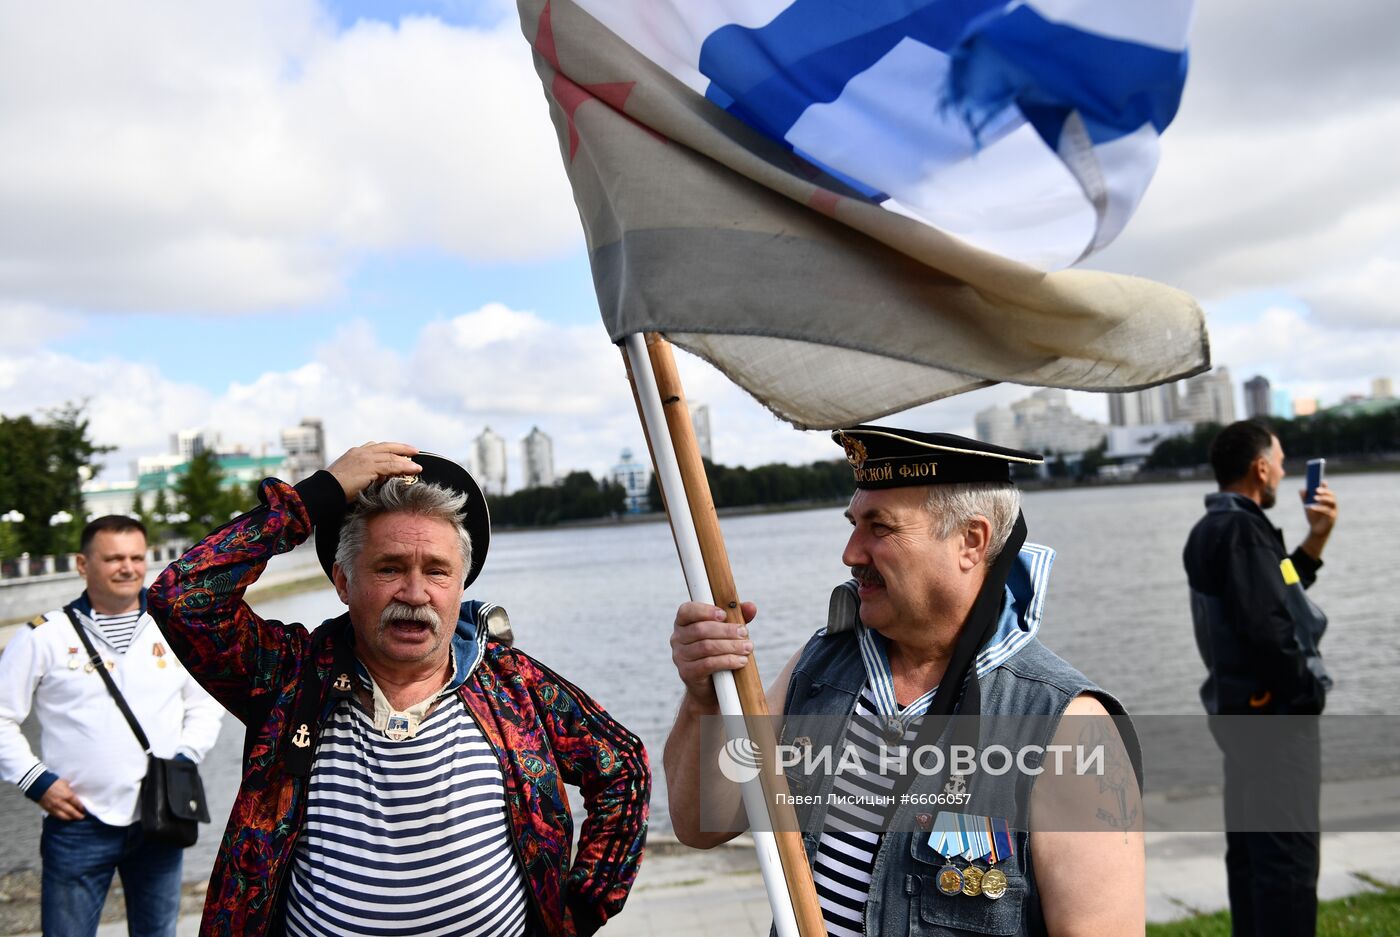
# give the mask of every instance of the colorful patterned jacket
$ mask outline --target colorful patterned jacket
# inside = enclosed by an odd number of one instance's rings
[[[311,632],[301,625],[260,619],[242,598],[273,555],[286,552],[307,539],[318,520],[340,518],[345,502],[340,486],[329,473],[319,472],[294,488],[272,478],[262,483],[262,506],[209,535],[163,572],[149,590],[148,606],[179,658],[204,687],[247,727],[242,783],[214,864],[201,929],[203,935],[282,934],[286,887],[305,809],[309,781],[296,762],[309,764],[319,727],[345,692],[339,680],[352,635],[346,615]],[[473,617],[481,603],[468,602],[453,645],[470,634],[478,662],[457,691],[500,758],[515,850],[527,881],[534,927],[548,935],[590,935],[622,907],[636,874],[645,839],[651,778],[643,745],[582,691],[519,651],[485,638]],[[580,786],[588,811],[571,865],[572,822],[564,783]]]

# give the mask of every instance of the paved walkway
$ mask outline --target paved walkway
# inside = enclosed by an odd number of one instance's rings
[[[609,937],[767,937],[770,920],[767,898],[747,847],[727,848],[697,855],[674,847],[647,859],[625,911],[601,931]],[[1172,920],[1196,913],[1223,909],[1227,903],[1223,863],[1224,839],[1222,834],[1148,834],[1148,917],[1154,921]],[[1336,833],[1323,837],[1323,869],[1318,891],[1324,900],[1371,889],[1358,873],[1370,879],[1400,884],[1400,837],[1392,833]],[[181,919],[178,937],[197,937],[198,918],[190,916]],[[99,937],[122,937],[126,932],[124,923],[108,923],[99,928]]]
[[[765,937],[771,918],[751,847],[742,841],[701,853],[655,836],[625,911],[602,930],[606,937]],[[1147,833],[1147,900],[1149,921],[1167,921],[1228,906],[1223,860],[1223,833]],[[1324,834],[1319,895],[1325,900],[1372,889],[1374,881],[1400,886],[1400,836],[1393,832],[1341,832]],[[1380,779],[1324,784],[1324,802],[1347,804],[1355,813],[1358,827],[1370,818],[1400,815],[1400,778]],[[1219,810],[1218,800],[1207,798],[1172,802],[1149,799],[1147,816],[1189,828],[1193,817],[1204,819]],[[196,937],[199,919],[189,915],[180,921],[179,937]],[[124,922],[101,926],[99,937],[120,937],[126,932]]]

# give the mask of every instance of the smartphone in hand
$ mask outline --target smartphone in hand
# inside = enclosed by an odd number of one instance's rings
[[[1306,487],[1304,503],[1310,505],[1316,503],[1316,496],[1317,490],[1324,478],[1325,470],[1325,458],[1310,459],[1306,464]]]

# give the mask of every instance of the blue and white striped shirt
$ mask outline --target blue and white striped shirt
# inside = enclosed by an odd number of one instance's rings
[[[523,937],[527,929],[527,900],[524,880],[512,846],[501,771],[495,752],[456,693],[446,696],[410,738],[395,742],[375,730],[372,717],[351,700],[341,701],[322,729],[310,780],[306,818],[293,861],[286,917],[287,933],[293,937],[316,935],[469,935]]]

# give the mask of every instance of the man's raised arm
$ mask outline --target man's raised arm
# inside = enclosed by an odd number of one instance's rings
[[[294,487],[275,479],[264,480],[259,492],[261,505],[211,533],[163,571],[148,591],[148,608],[187,670],[229,711],[245,723],[267,693],[280,688],[283,666],[307,638],[307,631],[260,618],[244,600],[244,592],[258,579],[272,556],[287,552],[308,539],[318,522],[339,522],[346,504],[379,476],[414,474],[421,469],[407,457],[418,450],[400,443],[370,443],[347,452],[326,470],[319,471]]]

